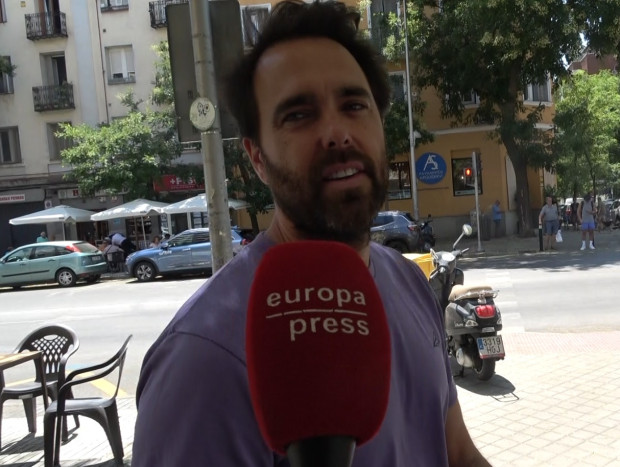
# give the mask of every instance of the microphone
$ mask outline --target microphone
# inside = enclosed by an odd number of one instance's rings
[[[367,267],[354,249],[341,243],[324,241],[302,241],[280,244],[268,250],[256,270],[250,293],[246,326],[246,354],[251,401],[261,433],[269,447],[280,454],[286,454],[292,467],[349,467],[352,463],[354,448],[368,441],[378,432],[386,412],[389,394],[391,354],[389,329],[381,298]]]

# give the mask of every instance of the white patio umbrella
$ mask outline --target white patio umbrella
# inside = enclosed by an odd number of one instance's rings
[[[63,223],[72,222],[86,222],[91,221],[91,216],[95,214],[95,212],[64,205],[59,205],[51,208],[14,218],[9,220],[9,223],[13,225],[40,224],[59,222]],[[63,239],[65,239],[65,230],[63,226]]]
[[[207,212],[208,210],[206,196],[205,193],[171,204],[161,209],[161,212],[167,214],[172,214],[196,212]],[[228,203],[229,208],[236,209],[234,210],[242,209],[249,206],[248,202],[229,198]]]
[[[202,194],[169,205],[162,209],[162,213],[168,215],[168,225],[172,224],[171,223],[170,215],[186,213],[188,225],[192,226],[192,220],[189,213],[200,212],[208,213],[208,209],[206,196],[203,192]],[[228,207],[237,210],[250,206],[247,202],[234,199],[228,199]]]
[[[91,215],[90,219],[93,221],[102,221],[120,218],[133,218],[140,217],[141,219],[145,216],[157,214],[157,215],[161,214],[161,209],[169,205],[166,203],[142,199],[137,199],[118,206]],[[143,238],[146,238],[144,228],[144,223],[142,220],[142,228]]]

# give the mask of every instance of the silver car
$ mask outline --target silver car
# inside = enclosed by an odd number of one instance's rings
[[[73,286],[78,280],[84,280],[89,283],[98,281],[101,275],[107,271],[108,266],[102,253],[90,243],[82,241],[55,241],[30,244],[19,247],[5,254],[0,260],[0,286],[10,286],[16,288],[23,286],[34,284],[55,282],[64,287]]]
[[[128,272],[141,282],[153,280],[157,275],[167,275],[210,272],[212,267],[210,237],[208,228],[196,228],[184,231],[172,237],[166,242],[162,242],[158,247],[137,251],[127,257],[126,264]],[[231,232],[231,239],[234,253],[240,249],[243,238],[234,228]]]

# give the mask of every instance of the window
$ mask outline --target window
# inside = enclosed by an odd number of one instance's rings
[[[465,158],[458,158],[452,159],[452,169],[453,191],[454,196],[475,195],[475,179],[473,171],[472,157],[467,157]],[[482,185],[482,175],[480,167],[480,163],[477,164],[478,180],[478,193],[483,194]]]
[[[549,80],[541,84],[536,83],[527,85],[524,90],[524,101],[537,102],[551,102]]]
[[[108,84],[112,84],[135,83],[135,71],[132,45],[125,46],[107,47],[106,50],[106,54],[108,66]]]
[[[4,0],[0,0],[0,23],[4,23],[7,22],[6,12],[4,2]]]
[[[402,101],[407,102],[406,83],[406,77],[405,72],[394,72],[389,74],[389,81],[391,88],[392,97],[393,101]]]
[[[196,244],[202,243],[206,243],[210,242],[210,239],[209,232],[205,231],[200,231],[202,232],[197,232],[194,234],[194,238],[193,243]]]
[[[467,93],[462,95],[462,103],[467,106],[468,105],[478,105],[480,102],[479,96],[477,94],[474,90],[471,90],[471,91]]]
[[[270,4],[246,6],[241,8],[241,19],[243,35],[243,43],[245,48],[252,48],[255,44],[258,38],[258,35],[269,13],[271,8]]]
[[[100,5],[101,11],[109,11],[127,9],[129,8],[129,0],[100,0]]]
[[[389,165],[388,197],[389,200],[398,199],[404,199],[411,198],[410,162],[394,162]]]
[[[72,142],[70,139],[57,137],[56,134],[60,129],[59,123],[48,123],[47,126],[49,153],[50,161],[59,161],[61,158],[61,151],[69,148],[72,146]],[[69,122],[60,122],[63,123],[71,123]]]
[[[0,70],[0,94],[11,94],[14,92],[13,87],[13,80],[12,75],[11,77],[9,73],[5,73]],[[11,62],[9,56],[2,56],[0,59],[3,63],[3,64],[7,69],[11,69]]]
[[[0,164],[8,164],[21,162],[21,158],[19,140],[19,136],[17,127],[10,127],[8,128],[0,128]]]

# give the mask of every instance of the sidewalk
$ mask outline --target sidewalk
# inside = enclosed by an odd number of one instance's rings
[[[504,333],[506,360],[498,362],[495,376],[488,382],[480,382],[468,371],[463,378],[456,378],[459,396],[466,423],[478,447],[494,466],[620,466],[620,400],[617,396],[620,392],[620,331],[582,334],[524,333]],[[61,462],[64,467],[92,466],[110,467],[114,465],[111,450],[103,431],[96,423],[82,417],[80,429],[72,431],[74,425],[69,421],[70,441],[61,447]],[[0,465],[19,467],[43,467],[42,413],[38,413],[38,430],[35,436],[28,434],[25,418],[3,419],[3,449],[0,453]],[[133,432],[136,414],[134,398],[119,399],[119,412],[125,449],[125,466],[130,466]]]

